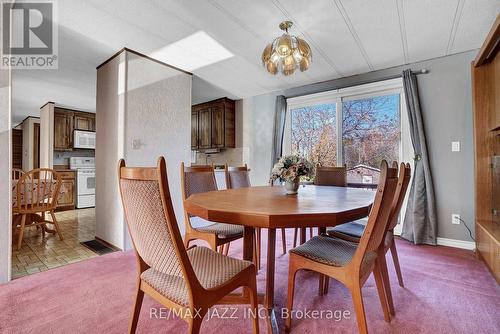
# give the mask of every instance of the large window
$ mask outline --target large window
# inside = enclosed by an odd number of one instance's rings
[[[284,150],[288,153],[295,152],[302,154],[315,163],[325,166],[341,166],[346,165],[348,170],[348,183],[355,184],[378,184],[380,162],[384,159],[388,161],[407,161],[411,155],[408,134],[408,127],[406,115],[404,108],[401,79],[391,80],[288,99],[288,108]]]

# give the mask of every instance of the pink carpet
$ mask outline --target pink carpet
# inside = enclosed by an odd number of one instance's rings
[[[500,289],[482,262],[475,259],[472,252],[444,247],[414,246],[404,241],[397,241],[406,288],[400,288],[397,284],[390,256],[388,254],[396,315],[389,324],[384,321],[373,279],[369,279],[363,290],[369,331],[373,333],[500,333]],[[118,252],[18,279],[0,287],[0,333],[126,333],[134,292],[135,260],[132,252]],[[312,273],[299,273],[295,309],[347,311],[352,315],[339,321],[332,319],[313,320],[309,319],[294,320],[293,333],[357,333],[357,326],[350,296],[347,290],[337,282],[331,281],[329,294],[322,297],[317,296],[317,276]],[[187,326],[182,320],[150,318],[151,311],[164,317],[156,308],[158,304],[146,296],[138,328],[138,333],[183,333],[187,331]],[[226,315],[228,319],[218,319],[216,314],[208,321],[204,321],[202,333],[251,333],[251,321],[231,319],[231,309]],[[280,239],[278,235],[276,290],[277,309],[285,305],[288,257],[280,254]],[[259,273],[259,291],[264,289],[264,269]],[[230,253],[238,257],[240,248],[236,243]],[[242,306],[235,316],[243,316]],[[261,330],[265,331],[265,323],[261,320]],[[279,326],[283,329],[283,321],[279,318]],[[220,317],[224,310],[218,307]]]

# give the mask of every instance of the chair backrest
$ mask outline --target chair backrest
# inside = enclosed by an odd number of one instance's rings
[[[355,255],[353,261],[354,262],[361,266],[363,260],[368,253],[375,253],[383,240],[390,217],[394,195],[398,180],[398,172],[397,168],[389,168],[387,162],[383,159],[380,169],[380,179],[374,201],[368,219],[367,225],[361,238]]]
[[[203,165],[186,167],[182,161],[181,166],[181,184],[182,188],[183,198],[186,199],[192,194],[218,190],[214,171],[214,167],[210,165]]]
[[[21,169],[15,168],[13,168],[12,171],[12,180],[19,180],[22,175],[26,173]]]
[[[411,177],[411,168],[409,163],[401,163],[400,165],[398,181],[393,200],[391,212],[387,229],[388,231],[394,229],[398,222],[398,219],[403,202],[406,194]],[[393,162],[392,168],[397,168],[397,162]]]
[[[29,171],[23,174],[16,183],[15,196],[13,203],[19,213],[31,213],[48,211],[53,210],[57,207],[57,202],[62,182],[61,178],[55,170],[46,168],[40,168]]]
[[[160,156],[156,168],[134,167],[126,167],[123,159],[119,160],[118,170],[120,191],[127,225],[138,259],[147,265],[142,271],[150,267],[165,274],[181,277],[190,287],[196,279],[185,249],[177,223],[170,195],[166,170],[166,163],[164,158]]]
[[[251,186],[249,177],[249,173],[248,168],[246,163],[244,166],[238,167],[231,167],[225,166],[225,171],[226,185],[227,189],[234,189],[247,187]]]
[[[340,167],[330,167],[316,165],[316,171],[313,185],[330,186],[336,186],[347,187],[347,173],[346,166]]]

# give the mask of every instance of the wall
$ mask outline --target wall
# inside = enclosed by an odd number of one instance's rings
[[[404,68],[420,69],[425,68],[429,70],[428,74],[418,76],[419,89],[434,181],[438,213],[438,237],[471,241],[464,225],[451,225],[451,213],[459,213],[472,230],[474,213],[473,200],[474,196],[473,177],[473,139],[470,64],[478,51],[470,51],[454,55],[344,78],[243,99],[243,145],[249,150],[244,160],[252,170],[251,175],[252,184],[266,184],[271,166],[271,150],[275,97],[281,94],[290,97],[346,87],[379,80],[400,74]],[[451,152],[451,141],[461,141],[461,152]]]
[[[123,157],[128,166],[156,166],[157,158],[161,155],[166,156],[170,190],[179,226],[183,232],[183,217],[179,166],[182,161],[190,161],[191,76],[179,71],[129,52],[125,51],[97,70],[97,110],[96,115],[97,135],[96,158],[96,236],[122,249],[130,249],[131,245],[123,218],[116,171],[118,160]]]
[[[11,84],[10,70],[0,69],[0,157],[2,157],[0,160],[0,202],[0,283],[6,282],[10,279],[11,267],[11,249],[12,229],[11,216],[12,218],[11,205],[11,172],[12,164],[11,141],[11,95],[10,82]],[[0,36],[2,32],[2,28],[0,26]]]
[[[40,119],[35,117],[29,117],[22,122],[23,137],[23,146],[22,169],[28,171],[33,169],[34,161],[33,162],[34,142],[34,124],[40,124]]]

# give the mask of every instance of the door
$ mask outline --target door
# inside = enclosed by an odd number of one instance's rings
[[[200,109],[199,112],[199,139],[198,137],[199,148],[211,148],[211,111],[209,107],[205,109]]]
[[[211,119],[212,123],[211,130],[211,147],[217,148],[221,148],[225,146],[224,139],[225,132],[224,121],[224,110],[222,106],[216,106],[211,109]]]
[[[197,149],[199,145],[198,142],[198,132],[199,118],[198,120],[199,115],[198,111],[192,111],[191,116],[191,148],[193,149]]]
[[[40,123],[34,123],[34,128],[33,149],[33,169],[39,168],[40,164]]]
[[[22,169],[23,147],[23,130],[16,129],[12,129],[12,168]]]
[[[73,113],[69,112],[54,112],[54,150],[72,150],[72,139],[73,117]]]

